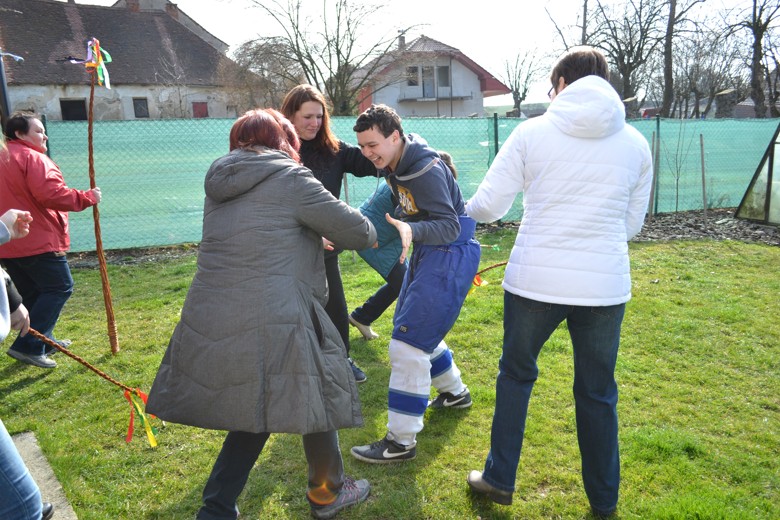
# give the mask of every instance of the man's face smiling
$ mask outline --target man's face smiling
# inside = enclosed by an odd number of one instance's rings
[[[370,129],[357,133],[357,139],[362,153],[367,158],[379,169],[386,169],[390,171],[394,171],[400,159],[403,149],[403,143],[397,130],[394,130],[390,136],[386,137],[373,125]]]

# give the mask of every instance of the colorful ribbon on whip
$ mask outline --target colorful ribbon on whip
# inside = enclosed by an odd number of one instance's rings
[[[145,406],[147,399],[147,395],[137,388],[132,391],[125,390],[124,395],[131,406],[129,426],[126,438],[127,443],[131,442],[133,437],[135,418],[135,413],[137,413],[140,421],[146,432],[147,437],[151,447],[157,447],[157,442],[155,436],[157,430],[151,424],[148,418],[144,412],[144,408],[138,402],[139,397]],[[155,417],[150,414],[150,417]]]
[[[88,72],[92,73],[96,73],[98,85],[102,86],[105,84],[106,88],[110,89],[110,80],[108,71],[105,65],[113,60],[110,55],[106,50],[101,48],[98,39],[94,37],[87,42],[87,55],[85,60],[81,60],[76,58],[70,57],[66,59],[72,63],[84,64]]]

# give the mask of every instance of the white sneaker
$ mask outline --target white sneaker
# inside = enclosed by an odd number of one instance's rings
[[[379,335],[373,331],[369,325],[365,325],[354,319],[350,313],[349,318],[350,324],[357,328],[366,340],[370,340],[375,339],[379,337]]]

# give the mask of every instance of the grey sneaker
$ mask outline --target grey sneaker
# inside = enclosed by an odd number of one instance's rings
[[[356,459],[370,463],[388,463],[405,461],[414,459],[416,456],[416,446],[407,447],[392,440],[386,437],[369,445],[359,446],[351,448],[351,453]]]
[[[468,476],[467,479],[468,484],[473,491],[479,494],[485,495],[492,501],[502,505],[512,505],[512,492],[501,490],[484,481],[482,477],[482,472],[474,470],[472,470]]]
[[[354,378],[355,378],[356,383],[362,383],[366,381],[367,377],[365,373],[357,366],[351,358],[348,358]]]
[[[50,359],[45,355],[34,355],[22,353],[15,350],[9,349],[7,355],[21,362],[41,368],[54,368],[58,365],[56,362]]]
[[[469,390],[467,389],[457,395],[447,392],[440,393],[435,399],[429,402],[428,407],[435,409],[449,408],[460,409],[468,408],[472,405],[472,401]]]
[[[317,505],[310,500],[312,517],[319,519],[331,519],[341,510],[364,501],[368,497],[370,490],[370,486],[367,480],[360,480],[356,481],[349,477],[345,477],[343,485],[336,498],[332,503],[325,505]]]
[[[59,350],[47,344],[45,346],[45,350],[44,354],[47,356],[52,356],[58,353]],[[72,342],[70,339],[65,339],[61,340],[53,340],[63,348],[67,349],[71,346]]]
[[[357,328],[362,335],[366,340],[370,340],[375,339],[380,336],[371,329],[370,325],[366,325],[359,322],[350,314],[348,318],[351,325]]]

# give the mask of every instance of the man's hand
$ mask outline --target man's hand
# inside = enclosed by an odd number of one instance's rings
[[[323,237],[322,236],[322,241],[324,249],[327,251],[333,251],[334,249],[334,243],[327,239]]]
[[[15,312],[11,313],[11,328],[14,330],[19,330],[21,336],[26,335],[29,329],[30,323],[29,313],[24,305],[21,303]]]
[[[33,219],[30,212],[13,209],[8,209],[0,218],[0,219],[9,231],[11,239],[15,239],[24,237],[29,233],[30,227],[30,223]]]
[[[402,246],[402,252],[398,263],[404,263],[411,245],[413,236],[411,227],[405,222],[396,219],[392,217],[386,212],[386,221],[395,227],[398,231],[401,238]]]

